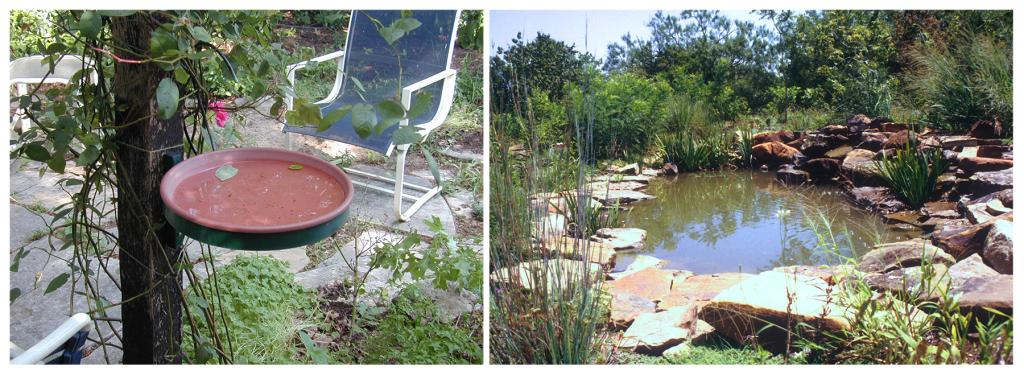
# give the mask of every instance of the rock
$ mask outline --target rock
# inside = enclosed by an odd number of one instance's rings
[[[657,301],[668,295],[671,290],[675,273],[670,270],[665,270],[654,267],[649,267],[617,279],[607,282],[609,290],[613,295],[625,293],[637,295],[653,301]]]
[[[994,199],[987,202],[985,209],[988,214],[995,216],[1001,215],[1012,211],[1012,209],[1005,206],[1003,204],[999,199]]]
[[[799,169],[807,172],[812,180],[817,181],[828,181],[839,175],[840,170],[840,161],[835,159],[827,158],[816,158],[808,161],[797,167]]]
[[[853,150],[853,147],[846,145],[842,145],[827,152],[823,155],[828,158],[843,159],[847,154]]]
[[[864,275],[864,282],[873,289],[877,291],[886,291],[915,298],[923,298],[934,299],[941,295],[941,291],[945,290],[948,286],[949,279],[946,264],[932,264],[928,266],[919,266],[895,269],[884,273],[872,273]],[[925,277],[929,278],[927,282],[923,282]]]
[[[788,333],[778,327],[788,327],[793,330],[801,331],[798,324],[805,323],[812,327],[818,327],[826,331],[848,330],[850,326],[840,307],[828,302],[835,298],[826,295],[830,289],[824,281],[817,278],[772,271],[768,271],[743,281],[723,291],[708,304],[701,309],[697,317],[708,322],[719,333],[741,343],[754,343],[775,350],[783,349]]]
[[[557,213],[549,213],[539,222],[535,224],[535,235],[538,237],[544,237],[566,233],[566,225],[568,221],[564,215]]]
[[[1009,146],[1001,145],[980,145],[977,149],[975,156],[989,158],[1004,159],[1005,154],[1011,151]]]
[[[988,139],[1000,138],[1003,134],[1002,122],[982,119],[977,121],[971,125],[969,133],[970,136],[975,138]]]
[[[617,168],[613,170],[615,173],[629,175],[637,175],[641,174],[641,170],[640,166],[636,163],[633,163]]]
[[[977,203],[965,206],[965,215],[971,223],[976,224],[987,222],[993,218],[993,215],[990,214],[987,209],[987,203]]]
[[[1006,274],[1013,274],[1013,224],[1011,221],[999,219],[994,221],[986,237],[984,248],[982,255],[986,263],[999,273]]]
[[[891,137],[890,135],[882,146],[883,149],[902,149],[907,145],[911,138],[915,137],[917,135],[908,130],[904,130],[892,134]]]
[[[878,152],[877,151],[881,150],[888,138],[886,133],[873,132],[867,133],[861,133],[861,142],[857,145],[857,149],[865,149]]]
[[[918,227],[926,220],[926,216],[917,211],[909,210],[907,211],[901,211],[883,215],[887,221],[906,224]]]
[[[646,231],[638,228],[600,228],[593,237],[598,241],[611,246],[616,250],[636,249],[641,247],[646,237]]]
[[[1013,160],[978,157],[965,157],[960,159],[958,166],[961,169],[965,172],[967,176],[973,175],[975,173],[980,172],[999,171],[997,170],[1009,169],[1013,167]]]
[[[957,160],[970,157],[978,157],[979,146],[974,147],[965,147],[959,152],[957,156]]]
[[[965,259],[949,267],[949,273],[951,277],[951,284],[954,288],[965,279],[972,277],[992,277],[1000,274],[985,264],[981,256],[977,254],[973,254]]]
[[[663,170],[659,169],[644,168],[642,172],[641,175],[656,177],[661,176],[664,174]]]
[[[664,296],[658,304],[658,309],[666,309],[677,306],[681,306],[696,302],[698,303],[709,301],[714,298],[721,292],[741,282],[754,276],[755,275],[744,273],[720,273],[718,274],[711,274],[693,275],[688,277],[682,278],[677,277],[674,282],[668,295]]]
[[[551,259],[549,260],[536,260],[498,269],[492,273],[490,278],[492,283],[504,286],[521,286],[529,291],[546,282],[547,288],[551,290],[564,288],[568,285],[578,285],[585,281],[584,271],[595,281],[601,274],[601,269],[599,265],[593,263],[576,260],[560,259]]]
[[[805,135],[800,150],[803,154],[810,158],[815,158],[822,157],[829,151],[847,143],[849,139],[842,135],[830,135],[814,132]]]
[[[872,151],[863,149],[855,149],[848,153],[842,163],[840,169],[843,175],[857,186],[876,186],[881,185],[882,181],[877,175],[878,168],[874,160],[876,153]]]
[[[920,210],[924,215],[931,216],[939,216],[949,218],[960,217],[955,212],[957,206],[956,202],[936,201],[931,202],[925,202]],[[949,212],[953,212],[953,217],[948,217]]]
[[[654,199],[656,197],[641,192],[630,190],[605,190],[607,191],[596,192],[592,192],[592,197],[604,205],[609,206],[621,205],[638,201]]]
[[[797,274],[820,279],[831,285],[837,284],[844,279],[846,275],[852,273],[853,269],[845,265],[827,266],[816,266],[797,265],[793,266],[783,266],[772,269],[772,271],[790,274]]]
[[[950,289],[950,294],[958,297],[957,302],[961,309],[974,312],[976,316],[982,319],[991,315],[984,308],[990,308],[1012,315],[1013,305],[1013,275],[997,275],[996,276],[968,277],[957,281]]]
[[[622,339],[618,345],[619,349],[635,351],[642,354],[653,355],[660,355],[666,350],[688,340],[697,333],[695,329],[696,315],[693,306],[682,306],[655,313],[649,313],[638,316],[625,332]]]
[[[969,178],[969,191],[977,195],[983,195],[1003,190],[1012,189],[1013,185],[1012,169],[1004,169],[1002,170],[976,173]]]
[[[827,125],[819,129],[819,133],[820,132],[827,135],[846,135],[850,133],[849,127],[842,125]]]
[[[964,259],[972,254],[981,252],[990,229],[995,220],[968,226],[951,226],[941,228],[932,233],[931,242],[958,260]],[[996,217],[998,218],[1012,221],[1012,212]]]
[[[765,143],[774,142],[786,143],[791,142],[797,139],[793,132],[786,130],[775,131],[761,132],[753,135],[752,140],[754,146]]]
[[[650,267],[659,268],[668,263],[666,261],[647,255],[638,255],[630,265],[623,272],[611,273],[608,275],[613,279],[620,279],[626,276],[633,274]]]
[[[774,166],[794,163],[801,153],[796,149],[779,142],[769,142],[757,145],[752,148],[752,157],[754,164],[758,166],[763,165]]]
[[[978,141],[974,137],[959,135],[955,135],[951,136],[940,136],[939,139],[943,149],[957,151],[961,150],[965,147],[971,147],[978,146]]]
[[[611,301],[609,306],[611,323],[616,327],[625,328],[629,326],[639,315],[650,313],[655,313],[656,303],[646,298],[629,293],[617,293],[612,295]]]
[[[586,260],[592,263],[598,264],[607,269],[614,267],[616,256],[615,250],[610,245],[600,242],[592,241],[557,235],[553,235],[545,238],[542,244],[541,249],[550,251],[558,254],[567,259]]]
[[[793,165],[789,164],[786,164],[776,171],[776,180],[788,185],[802,185],[810,180],[810,174],[806,171],[795,169]]]
[[[636,182],[646,184],[650,182],[654,177],[650,176],[640,175],[633,176],[629,175],[601,175],[592,178],[592,182],[618,182],[622,181],[629,182]]]
[[[941,249],[929,243],[923,239],[914,239],[906,241],[881,244],[876,246],[861,258],[858,270],[868,273],[885,273],[896,269],[917,266],[926,263],[940,263],[946,265],[952,265],[956,260]]]
[[[855,204],[865,207],[870,210],[884,214],[910,209],[907,205],[900,201],[892,194],[888,188],[882,187],[866,187],[857,187],[850,190],[849,193]]]
[[[678,166],[676,164],[672,163],[665,163],[662,168],[663,173],[666,175],[677,175],[679,172]]]
[[[877,125],[872,119],[863,114],[857,114],[846,120],[847,126],[863,130],[872,127],[873,124]]]
[[[888,132],[895,133],[911,129],[908,124],[902,123],[886,122],[888,123],[882,123],[879,127],[880,132]]]
[[[693,349],[693,345],[688,341],[684,341],[678,345],[672,347],[666,350],[661,355],[666,358],[688,356]],[[704,324],[708,324],[706,322],[700,321]]]

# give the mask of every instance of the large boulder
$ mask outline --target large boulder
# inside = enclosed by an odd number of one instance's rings
[[[761,132],[753,135],[752,140],[755,146],[760,144],[772,142],[787,143],[791,142],[797,139],[793,132],[786,130],[780,130],[778,131],[773,131]]]
[[[795,162],[800,155],[800,151],[795,148],[791,147],[779,142],[770,142],[757,145],[752,148],[752,159],[755,166],[760,166],[764,165],[771,166],[776,166],[784,164],[791,164]]]
[[[941,263],[945,265],[952,265],[956,260],[941,249],[929,243],[923,239],[914,239],[906,241],[881,244],[876,246],[861,258],[858,270],[868,273],[885,273],[896,269],[917,266],[927,263]]]
[[[909,209],[909,206],[897,199],[888,188],[882,187],[865,186],[850,189],[849,194],[854,203],[873,211],[885,214],[901,211]]]
[[[999,138],[1003,136],[1003,128],[1001,122],[997,120],[996,121],[988,120],[977,120],[970,128],[969,135],[974,138],[989,139]]]
[[[700,305],[716,297],[720,292],[754,276],[753,274],[739,273],[720,273],[716,274],[709,274],[693,275],[685,278],[679,277],[676,278],[668,294],[661,299],[658,304],[658,309],[664,309],[696,303]]]
[[[969,191],[974,194],[979,195],[983,195],[1003,190],[1010,189],[1013,187],[1013,182],[1012,169],[1004,169],[1002,170],[976,173],[969,178]]]
[[[993,277],[999,275],[999,272],[986,265],[979,254],[974,254],[964,259],[949,267],[949,272],[952,284],[955,287],[962,281],[972,277]]]
[[[872,132],[866,132],[861,134],[861,140],[857,147],[859,149],[865,149],[878,152],[877,151],[881,150],[883,146],[886,142],[888,138],[888,133]]]
[[[610,303],[610,320],[613,326],[623,329],[629,326],[639,316],[643,314],[654,313],[656,310],[656,303],[646,298],[629,293],[613,294]]]
[[[1014,166],[1012,160],[981,157],[964,157],[959,160],[958,167],[965,172],[965,175],[969,176],[979,172],[986,172],[1010,169]]]
[[[676,276],[676,272],[671,270],[664,270],[657,267],[648,267],[634,273],[607,282],[609,292],[613,295],[625,293],[637,295],[652,301],[658,301],[670,293],[673,282]]]
[[[829,181],[839,175],[841,164],[839,160],[828,158],[818,158],[809,160],[798,167],[799,169],[807,172],[812,180],[821,182],[822,181]]]
[[[862,131],[872,127],[872,125],[876,125],[873,120],[873,119],[863,114],[857,114],[847,119],[846,124],[849,128],[855,131]]]
[[[909,130],[903,130],[898,132],[897,132],[890,135],[882,146],[883,149],[902,149],[909,143],[912,138],[917,136]]]
[[[694,306],[682,306],[655,313],[648,313],[638,316],[625,332],[618,345],[620,350],[632,350],[641,354],[654,355],[660,355],[666,350],[698,336],[706,336],[713,328],[698,323]]]
[[[939,297],[943,291],[949,287],[948,266],[940,263],[928,265],[894,269],[883,273],[869,273],[864,275],[863,279],[866,284],[876,291],[885,291],[914,298],[934,299]]]
[[[987,236],[990,229],[995,220],[992,220],[982,223],[966,226],[957,225],[953,226],[942,227],[933,232],[931,236],[931,242],[958,260],[964,259],[975,253],[980,253],[984,247]],[[997,216],[997,218],[1012,221],[1013,212]]]
[[[842,174],[856,186],[881,186],[882,180],[877,176],[878,168],[875,159],[876,153],[872,151],[864,149],[854,149],[846,155],[840,167]]]
[[[700,310],[699,318],[709,323],[719,333],[741,343],[755,343],[774,350],[783,349],[788,336],[785,327],[800,332],[802,323],[828,331],[834,331],[850,329],[849,323],[840,307],[829,302],[835,300],[835,296],[827,295],[830,289],[824,281],[818,278],[772,271],[768,271],[743,281],[730,288],[723,291]]]
[[[1013,274],[1013,225],[1012,221],[999,219],[994,221],[986,237],[984,248],[982,254],[986,264],[987,264],[1000,273],[1005,274]]]
[[[842,135],[832,135],[815,132],[810,132],[805,135],[800,150],[802,154],[810,158],[824,157],[827,152],[848,143],[849,138]]]
[[[1013,275],[1002,275],[967,277],[954,280],[950,288],[950,294],[958,297],[957,302],[961,309],[974,312],[980,319],[990,315],[985,308],[994,309],[1012,315],[1013,305]]]
[[[850,132],[850,128],[846,126],[842,125],[827,125],[819,129],[819,133],[820,132],[827,135],[848,135]]]

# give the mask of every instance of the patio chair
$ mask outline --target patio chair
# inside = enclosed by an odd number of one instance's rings
[[[68,319],[38,343],[23,351],[11,342],[11,364],[80,364],[83,356],[82,348],[89,334],[92,322],[89,316],[83,313],[77,313]]]
[[[407,221],[428,201],[441,191],[438,180],[433,187],[421,186],[404,181],[405,158],[410,145],[395,145],[390,138],[399,126],[415,126],[423,139],[443,123],[450,111],[454,96],[456,73],[451,67],[456,31],[460,12],[455,10],[412,10],[412,17],[422,24],[389,45],[377,30],[377,22],[385,26],[402,16],[399,10],[377,10],[372,11],[353,11],[349,22],[346,49],[288,66],[288,80],[294,84],[296,71],[312,63],[338,60],[335,80],[329,95],[316,103],[324,116],[342,106],[367,102],[372,105],[401,91],[401,103],[408,109],[414,96],[421,92],[429,92],[431,101],[422,115],[401,121],[380,133],[363,138],[356,133],[349,115],[321,133],[315,127],[292,126],[286,123],[282,127],[283,132],[303,134],[337,141],[381,153],[388,157],[397,149],[396,171],[393,178],[345,167],[350,175],[394,184],[393,190],[354,179],[354,184],[394,196],[394,212],[400,221]],[[419,197],[404,193],[405,189],[423,192]],[[412,205],[403,212],[403,199],[412,201]],[[288,97],[286,103],[288,110],[293,109],[293,98]],[[400,65],[396,60],[395,50],[401,53]],[[291,149],[291,133],[287,141]]]
[[[23,96],[29,94],[28,85],[51,84],[68,84],[73,76],[85,66],[91,65],[89,61],[78,55],[65,55],[54,64],[51,72],[51,63],[44,61],[46,56],[34,55],[16,59],[9,64],[10,84],[16,86],[18,95]],[[15,112],[11,121],[11,126],[18,126],[20,133],[28,130],[31,125],[31,120],[26,117],[24,109],[20,108]],[[94,83],[97,78],[96,72],[91,72],[90,77]]]

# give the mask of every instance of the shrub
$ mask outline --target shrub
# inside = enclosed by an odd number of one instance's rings
[[[297,348],[298,334],[304,327],[312,325],[315,317],[320,315],[315,294],[294,282],[292,274],[287,270],[285,262],[266,256],[239,256],[228,265],[217,269],[215,276],[189,288],[186,293],[188,304],[188,313],[198,326],[199,337],[184,335],[182,346],[188,358],[195,363],[206,363],[215,359],[211,343],[216,339],[230,343],[221,347],[232,347],[234,352],[231,356],[236,363],[290,363],[299,361]],[[208,312],[217,317],[217,338],[212,334],[204,316]]]
[[[901,150],[897,150],[895,156],[884,158],[875,162],[878,169],[878,174],[900,199],[912,207],[917,208],[924,204],[933,192],[938,177],[948,169],[949,162],[944,159],[940,151],[930,149],[926,150],[917,150],[912,141],[907,143],[907,147]]]
[[[592,104],[588,104],[588,111],[593,111],[593,149],[598,159],[628,158],[646,154],[653,145],[656,136],[664,126],[667,108],[666,102],[671,90],[667,83],[658,79],[647,78],[633,73],[611,74],[608,78],[593,78]],[[572,91],[572,96],[577,111],[582,111],[583,98],[590,94],[577,89]]]
[[[388,311],[381,319],[373,332],[362,345],[366,352],[363,360],[367,363],[391,364],[396,363],[419,364],[479,364],[483,362],[482,339],[479,331],[482,326],[482,317],[469,314],[458,317],[450,317],[450,321],[443,320],[440,311],[431,299],[427,298],[415,285],[404,289],[393,299]]]
[[[691,133],[684,134],[672,134],[665,137],[661,142],[665,155],[665,161],[676,164],[680,171],[690,172],[695,171],[719,169],[729,161],[729,155],[726,137],[721,135],[698,138]]]
[[[939,127],[955,130],[965,130],[974,122],[980,119],[998,119],[1003,122],[1005,128],[1012,131],[1012,48],[993,41],[986,36],[966,34],[959,38],[959,43],[950,43],[947,50],[934,46],[923,46],[913,50],[910,56],[916,70],[910,80],[929,110],[930,118]]]
[[[696,100],[685,94],[677,94],[666,102],[667,108],[667,130],[671,132],[680,132],[695,128],[702,128],[712,123],[712,116],[711,109],[702,101]]]

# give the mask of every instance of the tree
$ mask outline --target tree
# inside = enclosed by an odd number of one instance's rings
[[[544,92],[552,102],[564,98],[566,83],[578,82],[583,78],[584,57],[574,46],[552,39],[549,34],[538,33],[535,39],[526,43],[519,33],[512,43],[507,49],[499,47],[496,54],[491,59],[491,88],[492,102],[498,105],[525,105],[526,99],[533,92]],[[509,112],[512,108],[496,108],[500,112]]]

